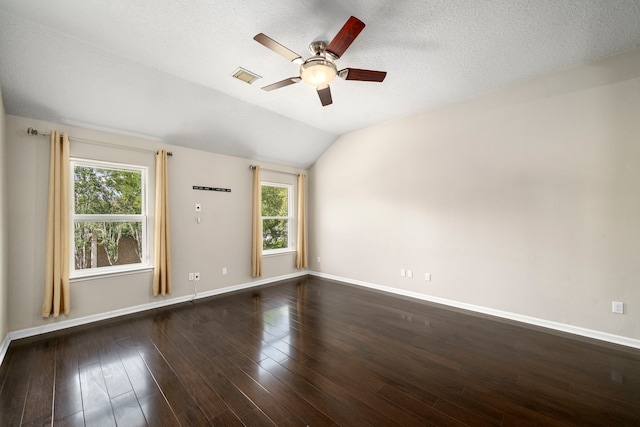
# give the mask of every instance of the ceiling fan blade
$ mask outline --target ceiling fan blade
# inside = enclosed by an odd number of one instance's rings
[[[262,33],[260,33],[254,36],[254,40],[284,57],[288,60],[295,63],[302,64],[303,60],[300,55],[294,52]]]
[[[326,106],[332,104],[332,98],[330,89],[329,85],[327,85],[323,87],[318,87],[317,90],[318,95],[323,106]]]
[[[340,58],[366,25],[356,17],[351,16],[326,48],[326,51],[330,53],[336,58]]]
[[[270,91],[287,86],[293,84],[297,83],[301,81],[301,77],[292,77],[272,84],[261,88],[266,91]]]
[[[346,68],[339,71],[338,74],[340,77],[346,80],[368,81],[375,82],[381,82],[385,79],[387,72],[379,71],[367,70],[350,68]]]

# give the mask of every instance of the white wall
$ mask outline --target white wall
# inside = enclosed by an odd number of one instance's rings
[[[7,176],[6,171],[7,165],[5,127],[5,115],[1,89],[0,91],[0,345],[7,335],[9,331],[8,322],[8,304],[7,297],[8,293],[7,270],[7,246],[8,242],[7,237]],[[3,356],[0,351],[0,363]]]
[[[427,112],[342,136],[310,170],[310,269],[323,274],[457,302],[640,340],[640,85],[640,48],[623,54],[431,112]],[[611,314],[611,301],[624,301],[626,314]],[[401,268],[414,270],[414,279],[399,276]],[[433,274],[431,283],[424,280],[426,272]]]
[[[189,272],[201,272],[198,293],[259,282],[250,276],[251,208],[252,175],[248,167],[253,161],[134,138],[66,126],[8,115],[6,120],[7,140],[8,175],[11,186],[8,193],[9,250],[9,330],[16,331],[91,316],[193,294],[194,282],[187,281]],[[131,150],[137,147],[152,150],[166,148],[174,153],[170,160],[170,202],[173,273],[173,291],[170,297],[153,298],[151,291],[152,271],[71,282],[71,314],[67,317],[63,315],[57,319],[42,319],[40,313],[43,294],[45,226],[46,222],[49,143],[47,138],[26,135],[28,126],[46,132],[55,129],[68,132],[71,137],[71,156],[149,166],[150,188],[150,207],[154,204],[155,154]],[[262,281],[296,274],[294,254],[264,257]],[[231,188],[231,193],[192,190],[192,185]],[[122,145],[123,149],[85,143],[79,139],[87,139]],[[194,206],[196,202],[202,204],[201,223],[197,225]],[[262,163],[263,167],[289,172],[301,171]],[[295,176],[271,173],[272,178],[295,181]],[[222,275],[222,267],[227,267],[228,275]]]

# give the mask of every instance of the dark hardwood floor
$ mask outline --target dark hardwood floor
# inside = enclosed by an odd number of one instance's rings
[[[640,425],[640,351],[555,333],[310,277],[212,298],[13,342],[0,369],[0,426],[114,426],[219,426],[236,425],[259,426],[391,426],[532,425],[539,426]]]

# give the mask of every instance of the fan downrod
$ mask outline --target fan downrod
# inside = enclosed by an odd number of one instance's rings
[[[317,56],[324,55],[326,51],[327,43],[323,41],[315,41],[310,43],[309,47],[309,51],[315,56]]]

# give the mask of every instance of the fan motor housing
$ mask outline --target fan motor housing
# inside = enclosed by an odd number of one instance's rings
[[[327,43],[323,41],[314,41],[309,44],[309,51],[315,56],[324,56],[324,55],[326,51]]]

